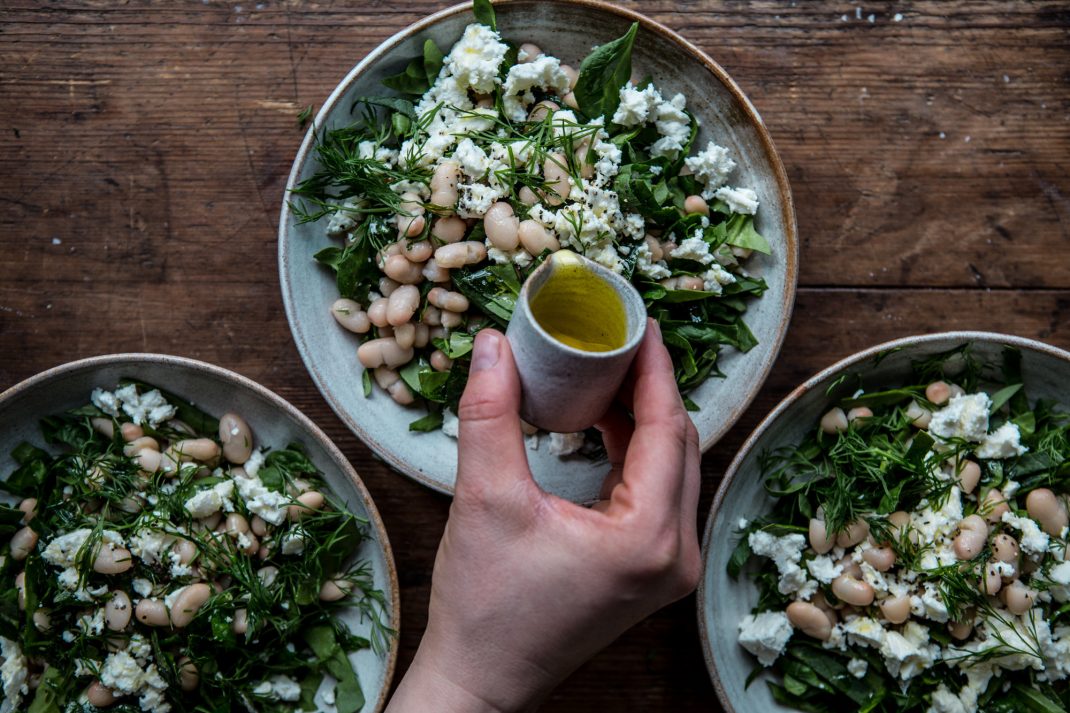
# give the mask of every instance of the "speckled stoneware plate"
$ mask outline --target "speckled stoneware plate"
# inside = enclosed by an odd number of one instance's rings
[[[998,364],[1004,347],[1015,347],[1022,352],[1023,381],[1030,398],[1054,399],[1065,407],[1070,406],[1070,354],[1030,339],[983,332],[950,332],[901,339],[870,348],[827,368],[796,389],[767,416],[745,443],[729,468],[717,492],[706,526],[703,547],[704,571],[699,586],[697,600],[699,628],[707,666],[721,703],[729,713],[764,713],[793,710],[775,703],[764,681],[773,674],[765,673],[745,689],[745,681],[757,662],[737,643],[738,625],[757,603],[757,589],[744,572],[735,582],[724,571],[738,538],[736,534],[739,518],[751,519],[770,510],[774,502],[763,489],[759,461],[761,454],[783,446],[796,444],[812,429],[831,402],[850,394],[826,391],[842,374],[860,374],[863,388],[871,389],[902,385],[910,372],[911,362],[970,343],[975,355]],[[858,383],[852,380],[838,389],[854,391]]]
[[[736,183],[755,189],[761,202],[756,227],[769,239],[773,255],[749,259],[746,269],[768,281],[769,291],[747,309],[746,320],[760,342],[748,355],[725,349],[720,366],[728,378],[710,380],[691,396],[703,409],[693,414],[704,450],[714,443],[740,416],[760,388],[778,352],[791,315],[796,287],[798,252],[794,208],[786,174],[764,124],[744,94],[723,69],[693,45],[661,25],[629,10],[591,1],[515,0],[495,4],[498,27],[505,37],[517,42],[532,42],[576,67],[595,45],[620,37],[634,21],[642,25],[633,52],[633,65],[643,77],[649,74],[667,96],[681,91],[702,124],[696,147],[712,139],[729,148],[738,165]],[[323,221],[299,226],[284,200],[279,231],[280,278],[287,315],[299,352],[319,389],[342,421],[395,469],[439,491],[452,492],[456,467],[456,442],[441,433],[412,434],[407,425],[421,414],[397,405],[378,389],[369,399],[362,396],[360,366],[356,359],[357,338],[338,327],[328,310],[337,296],[333,275],[312,260],[313,253],[332,244],[325,234]],[[335,89],[316,117],[315,126],[333,128],[351,123],[350,107],[355,96],[382,94],[381,78],[401,71],[429,37],[445,50],[459,40],[464,27],[475,20],[468,4],[438,12],[393,36],[364,58]],[[608,466],[576,457],[563,459],[550,455],[545,445],[527,455],[536,478],[544,489],[580,502],[596,498]],[[287,186],[288,190],[316,171],[312,133],[308,134],[299,150]]]
[[[199,361],[155,354],[116,354],[75,361],[43,372],[0,393],[0,472],[4,477],[16,467],[10,451],[23,440],[45,448],[38,424],[41,417],[86,404],[94,387],[113,389],[123,376],[149,382],[184,398],[215,416],[232,409],[246,418],[259,445],[282,445],[299,441],[332,490],[354,514],[368,519],[371,537],[355,555],[370,561],[376,586],[386,594],[388,624],[397,631],[399,627],[399,590],[392,552],[383,523],[366,488],[350,464],[325,434],[296,408],[272,392],[243,376]],[[397,658],[398,646],[396,637],[382,657],[366,649],[350,656],[368,701],[364,711],[377,712],[384,709]],[[342,614],[341,618],[355,634],[367,634],[368,626],[355,609]]]

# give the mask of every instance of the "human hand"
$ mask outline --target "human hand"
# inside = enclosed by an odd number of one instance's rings
[[[428,625],[417,655],[389,706],[388,713],[436,711],[516,711],[530,709],[575,668],[645,616],[693,591],[698,582],[700,562],[696,523],[700,458],[697,433],[683,406],[657,324],[651,321],[620,398],[631,406],[635,422],[617,407],[600,424],[611,465],[599,502],[589,509],[546,493],[536,485],[527,464],[519,417],[520,387],[507,339],[495,330],[483,330],[476,339],[468,385],[460,405],[459,462],[455,496],[434,567]]]

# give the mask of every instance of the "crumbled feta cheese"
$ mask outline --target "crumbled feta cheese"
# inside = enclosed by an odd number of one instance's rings
[[[856,678],[864,678],[868,669],[868,664],[866,660],[861,658],[853,658],[848,662],[847,667],[849,673]]]
[[[286,495],[268,489],[258,477],[249,473],[246,466],[246,476],[233,472],[233,481],[248,510],[272,525],[280,525],[287,517],[287,510],[290,500]]]
[[[459,430],[459,419],[450,409],[444,409],[442,413],[443,415],[443,423],[441,429],[444,434],[452,438],[457,438]]]
[[[791,534],[781,537],[759,530],[749,534],[748,543],[753,553],[773,560],[780,574],[778,589],[783,595],[801,591],[807,584],[806,574],[799,565],[803,550],[806,546],[806,538],[799,534]]]
[[[785,612],[764,612],[757,615],[747,615],[739,625],[740,634],[738,640],[741,646],[757,658],[764,667],[771,666],[784,650],[793,632],[793,628]]]
[[[172,548],[178,541],[178,537],[156,529],[143,528],[136,531],[130,541],[130,550],[133,555],[139,558],[147,565],[161,565],[170,564],[167,560],[168,554]]]
[[[844,623],[843,628],[851,644],[873,647],[879,649],[883,643],[886,632],[878,620],[859,616]]]
[[[667,268],[667,264],[663,260],[653,261],[649,245],[644,241],[636,246],[636,269],[640,274],[656,281],[671,277],[671,271]]]
[[[357,203],[353,201],[346,201],[339,210],[334,211],[331,215],[326,230],[328,235],[334,237],[338,237],[343,235],[354,229],[360,220],[361,214],[346,209],[359,207]]]
[[[737,278],[720,265],[716,263],[710,265],[708,270],[702,275],[704,291],[711,292],[717,295],[722,294],[724,287],[737,282]]]
[[[984,459],[1003,459],[1021,455],[1027,452],[1028,448],[1021,445],[1020,440],[1021,436],[1018,425],[1008,422],[1003,424],[991,433],[985,436],[981,444],[975,451],[977,457]]]
[[[1057,564],[1050,569],[1047,573],[1047,581],[1050,582],[1050,591],[1052,595],[1057,601],[1062,602],[1070,601],[1070,562],[1065,561]]]
[[[550,90],[562,96],[570,92],[570,82],[567,74],[562,70],[560,60],[544,55],[531,62],[513,65],[508,72],[503,88],[502,96],[504,112],[512,121],[524,121],[527,117],[527,107],[534,103],[535,98],[531,90],[535,88]]]
[[[148,579],[140,578],[134,578],[131,584],[133,591],[142,597],[149,597],[153,591],[153,585]]]
[[[121,651],[109,654],[101,670],[99,678],[103,685],[121,693],[138,695],[141,709],[151,713],[168,713],[172,708],[163,696],[167,685],[154,664],[148,662],[143,668],[129,652]]]
[[[1002,517],[1002,523],[1020,531],[1019,544],[1023,552],[1034,558],[1040,558],[1047,552],[1049,541],[1049,536],[1043,532],[1035,521],[1028,517],[1020,517],[1011,512],[1005,512]]]
[[[284,536],[281,543],[281,551],[283,555],[298,555],[304,552],[307,540],[305,531],[298,526]]]
[[[830,557],[826,555],[821,555],[806,563],[807,569],[814,578],[820,583],[829,584],[834,579],[843,573],[843,566],[838,564]]]
[[[234,492],[234,482],[230,480],[224,480],[207,489],[201,490],[196,493],[185,502],[184,507],[191,516],[198,519],[206,518],[222,510],[226,512],[233,512],[234,504],[232,500]]]
[[[676,249],[672,251],[671,257],[679,259],[686,259],[695,261],[705,265],[709,265],[714,261],[714,257],[709,253],[709,244],[701,237],[697,236],[688,238],[682,241]]]
[[[139,395],[135,385],[129,384],[118,389],[114,392],[109,392],[102,389],[94,389],[91,395],[91,402],[110,416],[120,417],[120,408],[136,425],[146,423],[154,427],[167,420],[174,418],[176,412],[175,408],[167,402],[159,391],[155,389]]]
[[[736,163],[732,160],[727,149],[710,140],[705,149],[696,155],[685,159],[684,163],[693,173],[696,179],[705,185],[702,196],[707,200],[711,200],[714,196],[716,191],[727,183],[729,177],[736,167]]]
[[[549,449],[551,454],[559,456],[565,456],[574,454],[582,448],[585,442],[585,437],[583,432],[577,432],[573,433],[550,433],[550,440]]]
[[[27,682],[28,672],[28,664],[17,642],[0,636],[0,655],[3,659],[0,669],[0,683],[5,698],[0,704],[0,713],[8,713],[12,711],[19,710],[22,699],[29,691]]]
[[[76,566],[78,553],[86,543],[92,533],[89,528],[82,528],[52,539],[42,551],[42,556],[45,561],[58,567],[71,568]],[[100,547],[114,548],[124,546],[124,540],[120,534],[111,530],[103,530],[100,539]],[[74,575],[77,582],[78,574],[75,569]]]
[[[486,153],[469,138],[465,138],[456,147],[453,157],[463,173],[471,179],[478,180],[486,175],[490,164],[490,160]]]
[[[723,201],[731,211],[741,214],[753,215],[758,211],[759,203],[756,192],[751,189],[745,188],[733,188],[725,186],[718,189],[714,192],[714,197]]]
[[[620,102],[612,118],[612,122],[623,127],[630,127],[644,124],[656,115],[657,106],[664,100],[656,88],[652,84],[641,90],[626,83],[621,89],[619,97]]]
[[[682,150],[689,139],[691,130],[690,117],[685,111],[686,99],[683,94],[678,93],[671,100],[662,102],[657,108],[655,126],[662,137],[651,146],[650,150],[651,156],[673,158]]]
[[[923,552],[920,562],[921,569],[926,570],[957,563],[958,559],[953,550],[953,537],[958,524],[963,518],[961,491],[957,486],[952,486],[946,500],[941,508],[935,509],[926,501],[920,502],[917,510],[911,513],[911,528],[916,531],[921,542],[933,544]]]
[[[988,428],[988,420],[991,401],[986,393],[978,393],[953,396],[945,407],[933,413],[929,426],[929,431],[937,440],[942,439],[946,440],[956,438],[979,443],[985,439]]]
[[[924,626],[909,620],[900,631],[886,631],[879,651],[884,658],[886,666],[890,674],[907,681],[932,666],[939,657],[939,646],[929,644],[929,632]]]
[[[946,623],[949,618],[948,611],[938,590],[931,582],[926,582],[920,595],[911,596],[911,611],[915,616],[927,618],[938,623]]]
[[[444,60],[443,73],[451,75],[464,85],[481,94],[487,94],[493,91],[498,82],[499,69],[508,50],[497,32],[483,25],[473,23],[467,27],[461,39],[453,47]]]
[[[259,469],[263,466],[266,455],[262,449],[256,449],[251,453],[250,457],[242,467],[247,474],[252,477],[257,476]],[[371,295],[368,296],[371,300]]]
[[[104,608],[99,608],[90,613],[81,615],[76,622],[76,626],[85,634],[101,635],[105,629]]]
[[[260,697],[289,702],[299,701],[302,687],[293,679],[283,675],[275,675],[270,680],[261,682],[253,690],[253,694]]]
[[[506,195],[507,191],[500,188],[478,183],[472,184],[465,183],[457,185],[460,195],[457,207],[457,214],[463,218],[482,218],[493,203]]]

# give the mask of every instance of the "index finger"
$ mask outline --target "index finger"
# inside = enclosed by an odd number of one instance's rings
[[[660,327],[651,319],[642,345],[633,364],[633,408],[635,427],[628,449],[622,483],[625,487],[615,489],[620,496],[651,505],[653,511],[665,517],[675,517],[680,506],[687,462],[689,417],[683,405],[674,376],[671,359],[662,341]]]

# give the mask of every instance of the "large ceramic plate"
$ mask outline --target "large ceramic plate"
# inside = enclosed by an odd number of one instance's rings
[[[702,409],[693,415],[705,450],[737,420],[761,386],[779,350],[793,307],[797,269],[797,243],[794,209],[785,171],[758,113],[725,71],[697,48],[659,24],[630,11],[595,2],[514,0],[495,4],[499,28],[505,37],[518,42],[530,41],[574,66],[596,45],[621,36],[633,21],[642,25],[633,53],[633,66],[667,94],[683,92],[690,108],[703,122],[696,146],[712,139],[729,148],[739,164],[737,184],[755,188],[761,202],[756,225],[773,246],[771,256],[754,255],[746,269],[768,281],[770,291],[750,306],[745,319],[761,343],[747,355],[726,348],[720,365],[728,378],[710,380],[691,396]],[[407,425],[419,415],[401,407],[377,390],[367,399],[362,396],[360,366],[356,359],[357,339],[335,325],[328,308],[337,297],[333,276],[313,261],[312,254],[332,243],[324,234],[324,222],[299,225],[284,200],[279,231],[280,278],[287,315],[299,352],[320,391],[345,424],[395,469],[437,490],[451,493],[455,481],[456,443],[440,432],[412,434]],[[383,94],[380,78],[399,72],[429,37],[443,48],[451,47],[474,18],[469,4],[435,13],[387,40],[358,64],[335,89],[316,117],[315,126],[333,128],[351,123],[350,107],[355,96]],[[595,498],[609,465],[594,464],[580,457],[561,459],[550,454],[545,446],[527,455],[537,480],[545,489],[580,502]],[[288,190],[317,170],[311,131],[301,146],[287,184]]]
[[[901,385],[909,374],[912,362],[970,343],[974,354],[989,362],[1000,363],[1002,349],[1008,346],[1021,350],[1024,386],[1031,399],[1053,399],[1064,407],[1070,406],[1070,353],[1028,339],[984,332],[953,332],[895,340],[858,353],[826,369],[797,388],[767,416],[743,446],[722,481],[708,519],[703,545],[704,573],[700,581],[697,600],[700,634],[707,666],[721,702],[729,713],[766,713],[792,710],[775,703],[764,680],[773,674],[765,673],[745,689],[746,681],[756,662],[737,642],[739,623],[757,603],[758,590],[744,572],[736,581],[728,577],[725,568],[739,535],[735,535],[740,518],[752,519],[771,510],[774,502],[763,488],[759,461],[761,454],[783,446],[796,444],[811,430],[832,402],[849,395],[859,384],[851,378],[829,395],[826,390],[843,374],[860,374],[863,388],[870,390]]]
[[[9,453],[23,440],[45,448],[39,427],[39,418],[86,404],[94,387],[114,388],[120,378],[129,377],[157,385],[192,402],[205,411],[218,415],[231,410],[244,415],[260,445],[301,443],[337,497],[344,501],[349,511],[369,521],[370,537],[354,555],[370,561],[376,586],[386,594],[388,624],[397,631],[399,624],[399,591],[392,553],[384,526],[366,488],[343,455],[317,426],[286,401],[258,384],[235,373],[205,363],[182,358],[149,354],[120,354],[85,359],[48,370],[17,385],[0,394],[0,473],[9,474],[16,466]],[[378,712],[384,708],[397,657],[398,645],[396,637],[383,657],[365,649],[350,656],[366,696],[366,710]],[[353,633],[366,635],[369,627],[355,608],[340,616]]]

